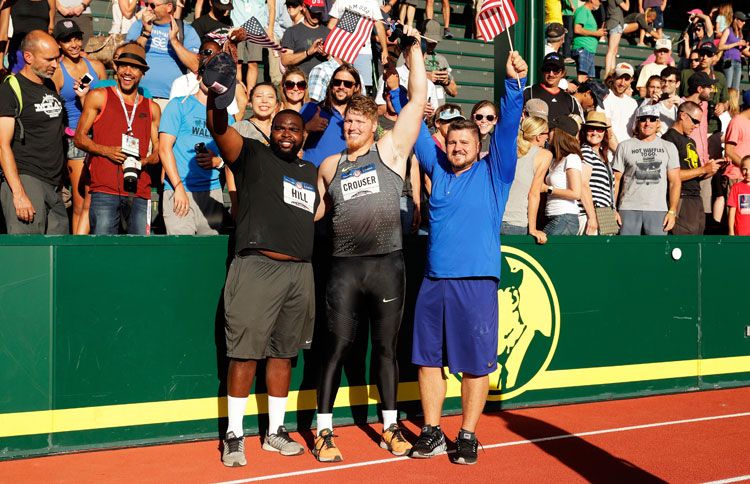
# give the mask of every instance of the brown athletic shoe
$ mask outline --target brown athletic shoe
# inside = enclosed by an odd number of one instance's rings
[[[412,446],[403,436],[400,427],[394,423],[388,429],[383,432],[380,447],[389,451],[394,455],[399,456],[408,455],[411,450]]]
[[[336,446],[333,439],[335,436],[330,429],[322,429],[315,440],[315,444],[312,452],[318,461],[323,462],[339,462],[343,460],[342,454]]]

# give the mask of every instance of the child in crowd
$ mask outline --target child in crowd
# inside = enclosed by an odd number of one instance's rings
[[[740,163],[740,167],[743,178],[735,184],[730,191],[728,199],[729,215],[728,213],[729,235],[750,235],[750,155],[743,157]]]

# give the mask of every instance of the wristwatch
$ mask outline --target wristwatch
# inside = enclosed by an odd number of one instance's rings
[[[223,159],[221,157],[220,160],[220,165],[217,166],[216,169],[223,169],[225,167],[225,163]]]

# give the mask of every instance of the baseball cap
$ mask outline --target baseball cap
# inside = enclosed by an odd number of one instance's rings
[[[700,53],[706,53],[712,56],[716,55],[718,53],[718,49],[716,45],[711,40],[707,40],[700,44],[698,51]]]
[[[326,8],[325,0],[304,0],[304,3],[308,8],[311,12],[324,12]]]
[[[634,77],[634,70],[633,66],[628,63],[623,62],[617,64],[615,68],[615,74],[617,78],[621,77],[625,75],[629,75],[630,77]]]
[[[659,117],[660,115],[658,105],[650,104],[642,104],[638,109],[636,113],[636,118],[647,117]]]
[[[743,12],[739,11],[735,11],[733,15],[733,18],[742,21],[746,21],[747,19],[747,15]]]
[[[577,91],[583,93],[587,92],[591,92],[595,102],[596,106],[603,109],[603,101],[609,92],[608,88],[598,81],[593,79],[590,79],[580,85]]]
[[[689,91],[699,87],[708,87],[713,86],[716,82],[716,80],[711,78],[708,74],[702,71],[694,73],[688,80],[688,85]]]
[[[445,109],[439,113],[438,118],[439,120],[448,122],[449,121],[453,121],[459,119],[466,119],[459,110],[453,108]]]
[[[220,10],[228,11],[233,9],[233,7],[232,0],[212,0],[211,4],[215,7]]]
[[[692,15],[703,15],[703,11],[700,9],[698,7],[687,12],[687,14]]]
[[[55,40],[67,39],[74,36],[78,36],[83,37],[83,33],[78,24],[74,20],[68,19],[64,19],[57,22],[54,27],[53,32],[53,36]]]
[[[671,51],[672,49],[672,43],[670,39],[666,38],[661,38],[663,39],[657,39],[655,43],[655,47],[654,50],[657,51],[662,50],[666,50]]]
[[[433,19],[428,19],[424,24],[423,29],[423,33],[424,37],[428,37],[432,39],[436,40],[440,39],[442,35],[442,31],[441,26],[439,22]]]
[[[571,117],[566,115],[561,115],[563,116],[558,116],[552,119],[549,125],[550,130],[553,129],[558,128],[574,137],[578,135],[579,127],[578,123]]]
[[[546,70],[564,70],[565,66],[563,57],[557,52],[551,52],[544,56],[541,68],[543,72]]]
[[[524,110],[526,111],[529,116],[533,116],[541,118],[547,121],[549,114],[549,106],[543,99],[533,98],[528,100],[524,106]]]
[[[568,32],[565,28],[561,23],[553,22],[547,26],[545,35],[548,40],[558,40],[564,36]]]
[[[205,66],[202,78],[202,82],[210,90],[216,94],[215,100],[215,104],[218,109],[224,109],[228,107],[234,99],[235,95],[236,77],[236,64],[230,53],[222,52],[207,61]]]
[[[143,47],[134,43],[127,43],[118,49],[118,54],[113,59],[114,64],[117,65],[123,64],[132,65],[139,67],[145,71],[148,71],[149,67],[146,61],[146,53]]]

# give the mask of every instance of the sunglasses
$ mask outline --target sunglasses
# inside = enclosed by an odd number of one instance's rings
[[[700,125],[700,120],[698,120],[694,118],[690,115],[685,112],[684,114],[690,119],[693,124],[697,126]]]
[[[487,122],[492,122],[496,120],[496,115],[490,114],[491,115],[474,114],[473,118],[477,121],[481,121],[486,118]]]
[[[691,57],[690,62],[694,62],[695,63],[700,62],[700,59],[698,58],[692,58]]]
[[[559,74],[563,72],[563,69],[562,69],[546,68],[548,69],[543,69],[542,72],[544,74],[550,73],[551,74]]]
[[[215,52],[213,49],[205,49],[200,51],[199,50],[199,55],[206,57],[212,56]]]
[[[346,80],[340,79],[334,79],[330,82],[332,82],[333,87],[338,87],[343,85],[346,88],[350,89],[355,86],[355,82],[353,81]]]
[[[153,10],[154,10],[159,6],[164,5],[163,3],[161,4],[157,4],[152,2],[150,3],[144,3],[145,7],[150,8]]]
[[[606,130],[606,128],[602,127],[587,127],[585,128],[588,133],[594,133],[603,134]]]
[[[659,120],[659,118],[655,116],[642,116],[644,117],[639,117],[638,120],[640,122],[644,122],[648,121],[649,122],[654,123]]]
[[[303,80],[295,82],[293,81],[288,80],[284,82],[284,88],[288,90],[293,90],[295,87],[300,90],[305,90],[307,87],[307,82]]]

